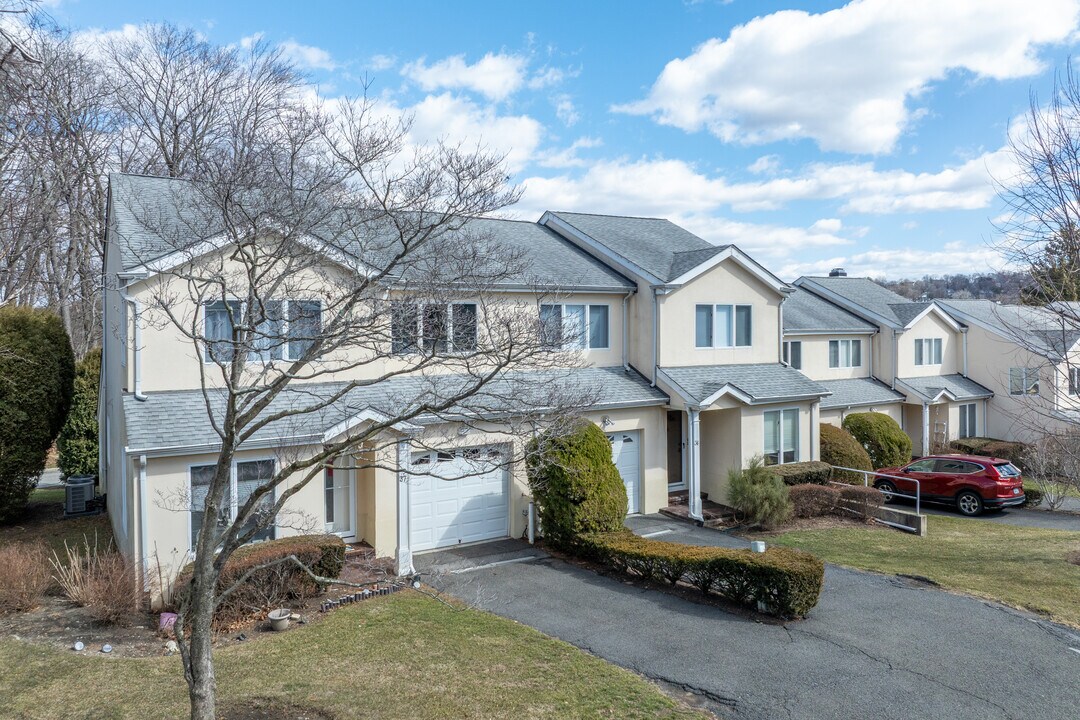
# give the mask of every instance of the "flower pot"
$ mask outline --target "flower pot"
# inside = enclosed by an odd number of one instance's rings
[[[271,611],[268,615],[273,631],[283,631],[287,629],[290,622],[291,610],[283,608]]]

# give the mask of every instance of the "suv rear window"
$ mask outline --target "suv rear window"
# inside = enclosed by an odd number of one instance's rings
[[[1001,477],[1012,478],[1021,476],[1021,471],[1014,465],[1010,463],[1001,463],[993,465]]]
[[[940,473],[961,474],[969,474],[979,472],[983,469],[980,465],[971,462],[949,459],[939,459],[936,463],[936,467],[935,471]]]

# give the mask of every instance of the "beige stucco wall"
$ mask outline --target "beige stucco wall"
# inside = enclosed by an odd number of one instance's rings
[[[812,380],[830,380],[868,377],[870,373],[871,357],[871,339],[869,335],[785,335],[785,341],[796,341],[802,343],[802,365],[801,372]],[[850,368],[829,368],[829,345],[831,340],[861,340],[861,366]]]
[[[954,374],[962,371],[962,334],[954,329],[936,313],[930,312],[909,329],[905,330],[899,337],[898,346],[897,377],[917,377]],[[942,338],[942,365],[915,365],[915,340],[927,338]]]
[[[841,427],[843,422],[844,417],[848,414],[862,412],[878,412],[887,415],[895,420],[898,424],[902,425],[902,404],[898,403],[878,406],[854,407],[849,410],[844,408],[822,409],[820,415],[820,421],[826,423]]]
[[[728,258],[676,291],[660,297],[660,320],[659,365],[664,366],[762,363],[778,362],[780,357],[779,338],[779,307],[781,295],[742,267],[733,259]],[[752,345],[747,347],[704,349],[695,347],[695,307],[699,304],[752,305]]]

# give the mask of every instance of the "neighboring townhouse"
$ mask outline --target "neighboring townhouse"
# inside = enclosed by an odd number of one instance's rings
[[[584,365],[567,369],[559,379],[595,399],[585,416],[605,430],[627,491],[630,512],[655,512],[668,503],[669,491],[687,489],[693,515],[700,517],[700,491],[724,502],[727,472],[759,454],[775,464],[817,459],[820,402],[831,390],[781,361],[783,305],[795,291],[734,246],[714,246],[665,220],[546,212],[539,222],[471,220],[491,245],[528,258],[530,277],[507,277],[497,291],[510,302],[536,303],[537,321],[579,329],[579,337],[568,348]],[[216,460],[216,438],[200,386],[200,369],[210,349],[199,347],[149,311],[170,267],[201,253],[228,262],[218,248],[197,244],[178,253],[174,237],[192,235],[191,222],[174,207],[178,180],[115,174],[110,179],[105,261],[104,348],[100,402],[101,474],[118,546],[150,571],[156,562],[174,568],[186,562],[198,528],[208,469]],[[522,463],[500,464],[507,437],[477,421],[468,425],[441,417],[418,417],[412,424],[386,431],[395,454],[388,464],[362,468],[365,450],[336,460],[320,480],[303,487],[285,506],[291,518],[309,518],[310,524],[279,521],[264,538],[320,529],[371,545],[377,556],[394,558],[399,573],[411,572],[413,552],[520,535],[525,531],[529,489]],[[267,425],[243,445],[233,464],[232,512],[287,454],[311,452],[363,423],[394,415],[395,403],[415,390],[417,378],[403,374],[371,386],[355,388],[300,424],[284,420]],[[461,411],[512,414],[514,400],[538,396],[550,378],[541,373],[518,372],[489,388],[485,402]],[[294,384],[267,409],[271,413],[312,397],[330,397],[359,374],[377,378],[394,360],[382,365]],[[396,313],[389,319],[392,353],[407,353],[425,340],[424,322]],[[322,309],[316,293],[278,300],[289,327],[321,322]],[[310,283],[344,282],[364,258],[328,256]],[[226,327],[225,299],[176,309],[210,328]],[[451,305],[441,317],[451,323],[479,312],[465,300]],[[175,234],[149,228],[139,218],[148,211],[179,226]],[[537,295],[537,277],[559,290],[557,302]],[[476,343],[449,330],[450,342]],[[476,463],[489,461],[490,470],[475,473]],[[453,384],[453,374],[433,380]]]

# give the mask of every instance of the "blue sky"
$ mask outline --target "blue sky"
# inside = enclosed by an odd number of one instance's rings
[[[507,214],[535,220],[544,209],[668,217],[713,242],[737,244],[786,279],[843,265],[853,273],[896,278],[999,268],[993,219],[1002,212],[990,178],[1006,182],[1013,171],[1006,148],[1008,127],[1026,112],[1031,91],[1047,96],[1055,70],[1064,66],[1080,38],[1079,0],[863,0],[849,3],[694,0],[538,2],[155,2],[120,0],[52,0],[55,19],[91,37],[162,19],[195,28],[217,44],[237,44],[260,34],[305,67],[325,98],[358,93],[365,77],[387,111],[413,113],[415,140],[468,139],[506,153],[514,180],[525,185],[524,199]]]

